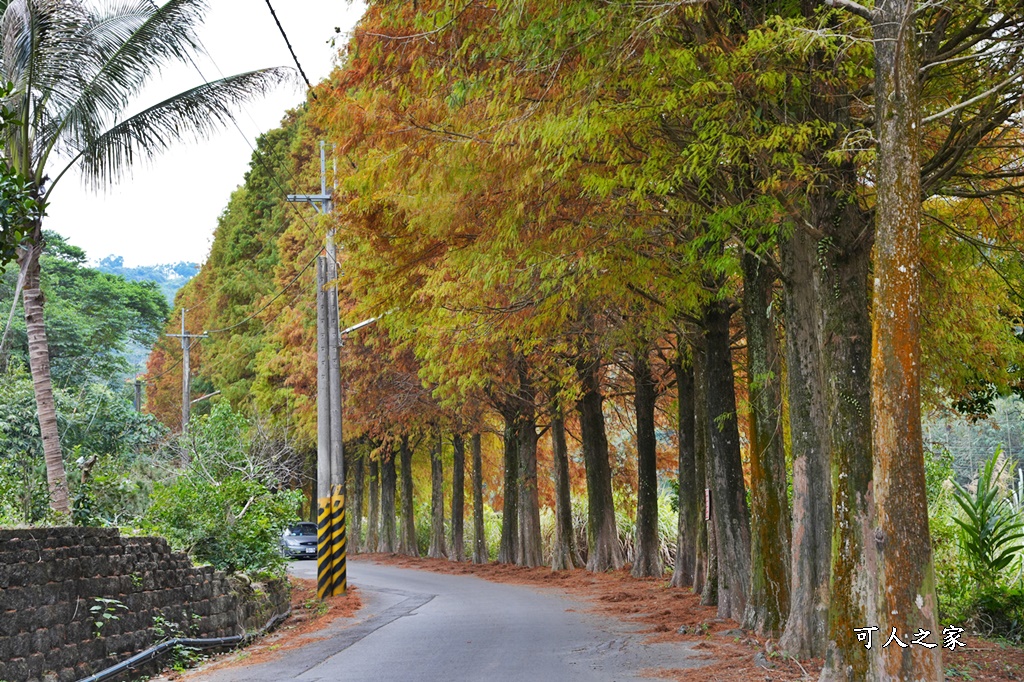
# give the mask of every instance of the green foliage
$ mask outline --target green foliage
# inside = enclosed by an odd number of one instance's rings
[[[302,498],[301,491],[282,489],[285,471],[279,450],[267,449],[262,433],[222,401],[206,416],[193,420],[188,433],[179,441],[179,455],[186,463],[173,480],[157,483],[152,494],[152,504],[143,520],[148,529],[167,538],[176,549],[187,551],[197,560],[224,570],[280,574],[286,564],[277,551],[280,531],[298,517]]]
[[[1018,542],[1024,535],[1024,524],[1015,513],[998,485],[999,479],[1006,467],[1007,461],[1001,457],[1002,451],[998,448],[979,473],[977,488],[973,494],[955,482],[954,499],[966,517],[953,519],[963,530],[963,547],[970,562],[971,568],[979,582],[991,584],[996,581],[1000,572],[1010,564],[1024,545]]]
[[[145,506],[149,480],[154,474],[150,453],[165,431],[153,417],[135,412],[126,394],[119,395],[103,384],[89,383],[76,389],[58,388],[54,393],[68,466],[77,474],[84,468],[90,470],[83,483],[81,475],[68,477],[72,495],[75,499],[75,521],[86,525],[119,525],[136,517]],[[31,377],[19,361],[0,374],[0,423],[0,526],[41,522],[47,515],[48,495]]]
[[[192,614],[191,621],[185,621],[184,625],[170,620],[160,615],[154,616],[152,624],[152,630],[158,642],[170,641],[175,639],[196,636],[202,618],[197,614]],[[179,673],[207,657],[197,650],[177,643],[172,649],[170,667]]]
[[[122,381],[133,369],[126,358],[131,350],[152,345],[161,333],[170,308],[154,282],[131,282],[119,276],[107,274],[86,266],[86,253],[56,234],[47,232],[45,253],[41,259],[41,286],[46,297],[45,320],[52,375],[55,385],[65,387],[100,381],[119,388]],[[13,357],[27,358],[28,344],[23,314],[16,314],[12,329],[12,353]],[[0,277],[0,309],[10,309],[18,275],[17,267],[9,266]]]
[[[0,267],[16,259],[17,249],[26,237],[32,223],[42,217],[45,205],[37,200],[32,184],[14,167],[8,162],[0,163]],[[17,125],[17,114],[6,105],[0,106],[0,131]],[[16,85],[12,82],[0,83],[0,100],[6,100],[13,92]]]
[[[673,510],[670,494],[664,493],[658,496],[658,524],[659,552],[664,570],[670,571],[674,564],[677,541],[677,511]],[[615,502],[619,541],[622,546],[624,559],[628,563],[634,563],[636,556],[636,525],[635,521],[636,509],[635,501],[623,490],[617,490],[613,492]]]
[[[93,618],[93,624],[96,638],[102,637],[103,627],[110,622],[119,619],[118,611],[127,611],[128,607],[118,599],[97,597],[93,599],[93,605],[89,607]]]
[[[1019,579],[1019,571],[1012,571],[1014,557],[1019,556],[1018,542],[1022,536],[1019,512],[1007,498],[1000,482],[1007,463],[998,448],[979,470],[976,490],[972,493],[952,480],[952,457],[948,452],[926,453],[926,472],[929,494],[930,523],[941,617],[944,621],[968,624],[973,630],[985,635],[1002,637],[1014,642],[1024,641],[1024,586]]]

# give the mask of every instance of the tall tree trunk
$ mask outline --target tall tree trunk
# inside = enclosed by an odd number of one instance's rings
[[[540,523],[537,464],[537,449],[538,439],[535,408],[536,392],[531,383],[525,361],[521,357],[518,368],[520,389],[519,396],[521,407],[518,423],[518,437],[520,472],[520,543],[517,564],[532,567],[543,565],[544,561]]]
[[[428,556],[432,558],[446,558],[444,513],[444,499],[443,490],[444,482],[443,473],[442,450],[443,443],[441,430],[437,429],[431,449],[431,533],[428,551]]]
[[[401,474],[401,505],[402,509],[399,544],[399,553],[410,556],[419,556],[419,550],[417,542],[414,512],[412,465],[412,451],[409,445],[408,436],[403,435],[400,444]]]
[[[379,465],[381,482],[381,517],[379,542],[377,546],[377,551],[388,553],[395,552],[397,546],[396,527],[396,490],[397,478],[394,449],[390,445],[383,454]]]
[[[710,429],[709,449],[712,475],[711,491],[718,551],[719,591],[718,612],[720,617],[741,620],[745,611],[750,583],[750,528],[739,442],[735,396],[735,384],[730,345],[730,312],[725,302],[712,302],[705,310],[704,318],[707,364],[705,375]]]
[[[856,179],[854,169],[847,168],[846,194],[835,192],[833,185],[814,200],[820,218],[815,221],[827,235],[818,251],[822,283],[820,294],[823,375],[830,378],[824,383],[833,494],[833,536],[831,544],[831,586],[829,600],[829,626],[823,679],[864,679],[869,669],[870,652],[857,640],[852,629],[873,620],[873,573],[877,564],[872,533],[874,511],[870,496],[872,473],[872,428],[870,410],[870,353],[872,336],[868,287],[872,227],[870,218],[853,203],[841,200],[839,196],[852,196]]]
[[[371,458],[368,464],[369,472],[369,497],[368,526],[366,540],[366,548],[370,551],[377,551],[381,544],[380,525],[381,498],[380,493],[380,461],[375,458]]]
[[[576,546],[575,534],[572,521],[571,492],[569,473],[568,451],[563,418],[560,409],[553,412],[551,424],[555,497],[555,528],[552,552],[552,570],[563,570],[581,567],[583,563]]]
[[[46,470],[51,508],[60,514],[70,514],[69,493],[61,446],[51,379],[48,345],[43,316],[44,297],[40,287],[40,258],[44,245],[40,223],[36,223],[32,231],[31,246],[26,250],[20,251],[19,260],[27,259],[27,263],[21,263],[25,271],[25,281],[23,297],[30,365]]]
[[[588,491],[588,550],[587,569],[593,572],[601,572],[621,568],[624,563],[621,544],[618,540],[612,491],[609,455],[602,404],[603,398],[600,392],[599,363],[582,361],[577,367],[583,393],[576,406],[580,416],[581,436]]]
[[[820,289],[815,241],[803,230],[798,228],[791,237],[779,244],[784,279],[786,340],[785,344],[792,457],[792,530],[790,611],[779,647],[796,658],[804,659],[824,655],[827,627],[828,599],[832,529],[832,492],[821,364],[819,333],[816,317],[817,293]]]
[[[875,115],[878,144],[871,384],[874,459],[873,479],[876,510],[875,538],[880,556],[875,572],[877,601],[872,625],[877,624],[883,637],[894,628],[909,638],[920,629],[938,634],[935,581],[928,521],[920,410],[920,224],[921,218],[919,77],[915,20],[916,3],[909,0],[879,0],[871,14],[875,52]],[[869,680],[942,680],[941,647],[891,646],[877,649]]]
[[[453,437],[453,462],[452,485],[451,521],[452,537],[450,558],[454,561],[460,562],[465,559],[464,536],[465,490],[465,445],[463,435],[457,432]]]
[[[756,631],[759,635],[774,637],[781,632],[789,609],[789,581],[790,521],[781,411],[781,368],[775,322],[772,313],[774,274],[768,265],[749,253],[743,256],[744,291],[743,304],[746,330],[750,415],[749,419],[751,502],[751,587],[743,627]]]
[[[352,493],[350,497],[351,505],[351,535],[353,539],[351,543],[355,553],[365,551],[366,545],[363,540],[362,527],[365,469],[365,458],[362,453],[352,455],[350,464]],[[350,449],[346,454],[352,453]]]
[[[708,451],[709,427],[707,407],[705,370],[706,362],[703,338],[697,338],[693,350],[694,388],[694,449],[695,495],[697,503],[698,518],[693,591],[700,596],[702,605],[713,605],[717,603],[717,560],[713,538],[713,527],[710,510],[708,506],[710,499],[710,480]]]
[[[655,418],[656,386],[650,368],[648,357],[648,350],[645,346],[641,351],[635,352],[633,360],[633,370],[635,390],[634,399],[636,421],[638,473],[637,506],[635,529],[635,555],[632,571],[633,577],[660,577],[664,571],[661,560],[658,527],[658,493]]]
[[[707,550],[706,573],[700,596],[700,604],[706,606],[717,606],[719,598],[719,557],[715,516],[716,511],[712,510],[707,523]],[[707,485],[711,484],[709,467]]]
[[[486,537],[484,518],[484,512],[482,464],[481,437],[480,433],[473,433],[471,441],[472,465],[472,478],[474,509],[474,537],[473,562],[479,564],[487,563],[489,559]]]
[[[519,457],[517,428],[519,417],[517,408],[509,406],[505,409],[503,417],[505,421],[503,437],[504,458],[503,506],[500,543],[497,559],[499,563],[515,563],[519,552],[519,532],[518,528],[519,514],[518,506],[519,500]]]
[[[677,386],[678,425],[677,430],[678,454],[678,511],[677,528],[678,536],[675,563],[671,583],[673,587],[694,586],[697,557],[697,542],[700,523],[695,463],[694,380],[692,362],[683,360],[683,342],[680,337],[680,353],[673,365]]]

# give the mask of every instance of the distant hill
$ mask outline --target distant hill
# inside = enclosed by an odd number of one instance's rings
[[[177,291],[199,271],[199,265],[191,262],[180,262],[172,264],[165,264],[131,267],[125,266],[123,257],[111,255],[100,260],[96,268],[102,272],[119,275],[131,281],[153,281],[157,284],[169,303],[173,306],[174,298]]]

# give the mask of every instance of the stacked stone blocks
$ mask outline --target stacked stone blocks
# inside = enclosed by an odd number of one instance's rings
[[[276,584],[268,595],[255,593],[247,583],[234,583],[223,573],[208,566],[194,567],[185,554],[172,552],[165,539],[148,537],[121,537],[116,529],[67,527],[0,531],[0,682],[71,682],[82,679],[152,646],[160,640],[153,626],[160,623],[167,636],[210,638],[236,635],[261,627],[272,615],[287,610],[287,588]]]

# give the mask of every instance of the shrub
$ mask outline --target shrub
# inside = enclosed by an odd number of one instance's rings
[[[280,531],[296,518],[302,501],[302,492],[282,490],[281,483],[287,473],[281,463],[287,460],[278,448],[268,446],[261,430],[251,428],[243,417],[233,412],[227,403],[218,403],[210,414],[194,421],[180,443],[180,455],[187,463],[172,480],[155,484],[152,496],[152,504],[145,517],[146,530],[165,536],[176,549],[187,551],[197,560],[209,563],[222,570],[278,574],[283,573],[284,561],[277,550]]]
[[[966,518],[953,518],[962,530],[962,546],[969,560],[973,577],[981,583],[997,582],[1001,571],[1011,563],[1023,545],[1019,542],[1024,536],[1024,526],[1005,496],[999,490],[998,481],[1006,467],[1006,460],[1000,466],[1001,450],[997,449],[993,456],[985,462],[973,494],[955,482],[954,498]]]

